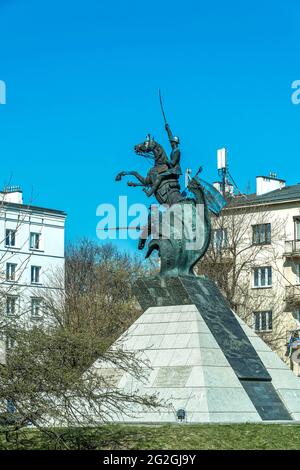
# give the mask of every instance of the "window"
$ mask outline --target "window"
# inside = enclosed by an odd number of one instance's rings
[[[295,240],[299,241],[300,239],[300,220],[298,219],[296,219],[295,222]]]
[[[41,317],[42,312],[41,311],[41,298],[33,297],[31,300],[31,315],[34,319],[35,318]]]
[[[254,325],[255,331],[260,332],[268,331],[272,331],[272,311],[262,311],[260,312],[253,312],[254,320]]]
[[[222,249],[228,247],[228,240],[227,229],[223,229],[219,228],[221,229],[216,229],[212,231],[212,239],[214,248],[219,252]]]
[[[6,266],[6,280],[9,281],[15,281],[16,275],[16,270],[17,264],[9,263],[7,263]]]
[[[40,272],[41,268],[37,266],[31,266],[31,283],[40,283]]]
[[[300,264],[297,264],[296,267],[296,283],[299,284],[300,284]]]
[[[295,319],[299,324],[300,322],[300,309],[297,309],[294,313],[294,315],[293,315]]]
[[[8,296],[6,299],[6,313],[8,316],[12,316],[16,314],[17,312],[17,297],[15,296]]]
[[[253,285],[258,288],[261,287],[268,287],[272,286],[272,270],[271,266],[268,266],[264,267],[260,267],[254,268],[253,273],[254,280]]]
[[[12,400],[10,399],[8,399],[6,403],[7,403],[7,413],[14,413],[16,412],[16,408]]]
[[[267,244],[271,243],[271,225],[272,224],[269,223],[265,224],[252,225],[253,231],[253,244]]]
[[[30,248],[33,249],[40,249],[40,234],[35,232],[31,232],[30,235]]]
[[[6,229],[5,238],[5,245],[11,247],[15,247],[16,234],[16,230],[10,229]]]
[[[9,337],[6,337],[6,349],[8,350],[14,347],[16,343],[15,339],[11,337],[7,336]]]

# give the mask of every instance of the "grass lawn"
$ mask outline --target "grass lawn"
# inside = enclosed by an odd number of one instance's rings
[[[154,449],[166,450],[205,449],[221,449],[300,449],[300,425],[260,424],[245,424],[221,425],[164,425],[160,426],[114,425],[104,425],[94,429],[80,429],[56,430],[64,439],[69,449],[103,449],[107,450]],[[59,449],[66,448],[61,443],[34,429],[26,429],[18,432],[18,436],[14,433],[5,434],[4,429],[0,429],[0,449]]]

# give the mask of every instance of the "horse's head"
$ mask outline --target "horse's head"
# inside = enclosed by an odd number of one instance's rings
[[[163,148],[159,143],[155,141],[153,137],[151,137],[149,133],[146,139],[143,143],[142,143],[135,145],[134,150],[136,154],[149,158],[153,158],[156,164],[163,164],[167,162],[167,156]]]

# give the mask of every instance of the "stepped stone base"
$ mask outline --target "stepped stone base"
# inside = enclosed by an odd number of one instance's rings
[[[153,423],[173,423],[177,421],[177,410],[185,409],[187,423],[285,421],[300,420],[300,381],[270,348],[246,325],[233,313],[213,282],[206,278],[197,278],[185,277],[166,280],[155,278],[139,280],[136,286],[140,303],[147,308],[139,319],[132,325],[122,337],[122,347],[127,350],[136,352],[143,360],[147,359],[151,367],[145,383],[135,380],[128,374],[116,369],[108,369],[105,364],[98,362],[94,365],[102,373],[111,374],[117,387],[131,392],[152,394],[157,393],[160,398],[167,401],[167,407],[152,411],[136,405],[132,407],[130,417],[123,415],[116,416],[114,420],[120,422]],[[181,302],[177,305],[170,305],[173,300]],[[155,305],[148,306],[149,302]]]

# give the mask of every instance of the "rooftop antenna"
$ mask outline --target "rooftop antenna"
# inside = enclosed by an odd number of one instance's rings
[[[251,192],[251,183],[249,179],[246,187],[246,194],[250,194]]]
[[[226,148],[222,148],[217,150],[217,165],[218,173],[221,178],[221,191],[224,198],[225,198],[226,193],[227,179],[228,168],[227,163],[227,152]]]
[[[217,150],[217,163],[218,173],[221,179],[220,184],[222,196],[225,198],[229,188],[230,187],[237,192],[238,195],[241,195],[241,192],[238,187],[229,171],[228,163],[227,158],[227,150],[226,148],[222,148]],[[231,192],[230,189],[229,192]]]

